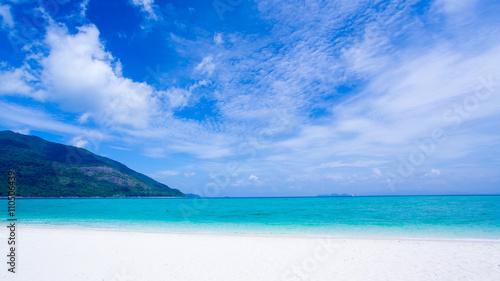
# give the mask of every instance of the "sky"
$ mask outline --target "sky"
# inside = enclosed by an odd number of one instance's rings
[[[43,1],[1,0],[0,9],[0,129],[39,136],[48,140],[85,148],[97,154],[111,158],[174,188],[208,197],[237,196],[313,196],[321,194],[342,193],[362,195],[437,194],[500,194],[500,16],[500,2],[493,0],[373,1],[260,0],[170,1],[148,0],[49,0]]]

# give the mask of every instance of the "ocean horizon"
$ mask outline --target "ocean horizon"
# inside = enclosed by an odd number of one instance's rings
[[[286,197],[206,198],[196,199],[174,198],[59,198],[55,199],[25,198],[17,200],[17,217],[19,226],[85,228],[166,232],[175,233],[249,234],[258,235],[291,235],[353,237],[418,238],[455,239],[500,239],[500,195],[425,195],[411,196],[398,196],[315,197]]]

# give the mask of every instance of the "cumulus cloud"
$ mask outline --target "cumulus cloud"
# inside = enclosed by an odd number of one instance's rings
[[[91,24],[78,27],[76,33],[70,33],[64,25],[58,25],[52,22],[47,26],[44,41],[36,43],[35,51],[43,47],[43,51],[30,57],[38,63],[39,67],[32,69],[26,64],[16,69],[8,68],[6,64],[2,64],[0,72],[0,95],[14,95],[30,97],[39,101],[48,101],[58,106],[61,110],[78,116],[75,121],[82,125],[89,126],[95,125],[114,134],[122,133],[134,138],[132,142],[141,147],[144,155],[154,158],[161,158],[172,152],[185,152],[201,158],[216,158],[228,156],[235,153],[230,146],[235,143],[231,135],[221,135],[217,134],[221,127],[210,120],[202,122],[175,118],[172,111],[181,109],[189,105],[193,92],[208,84],[206,80],[197,81],[186,88],[168,87],[164,90],[158,90],[143,82],[137,82],[123,76],[121,71],[122,65],[105,47],[100,38],[99,31],[95,25]],[[47,124],[53,121],[31,120],[30,124]]]
[[[93,24],[80,27],[78,33],[73,35],[68,33],[67,28],[53,25],[48,28],[45,43],[49,50],[49,55],[39,60],[43,68],[41,75],[41,83],[51,94],[50,99],[57,102],[68,111],[81,112],[86,116],[91,116],[98,123],[105,125],[129,126],[135,128],[147,128],[149,117],[155,112],[156,102],[153,96],[155,90],[150,86],[144,83],[135,82],[128,78],[123,77],[115,71],[115,61],[112,55],[106,51],[99,38],[99,32]]]
[[[43,100],[45,96],[41,93],[38,93],[34,91],[33,87],[29,85],[29,76],[25,68],[23,68],[0,70],[0,95],[19,95],[32,97],[41,100]]]

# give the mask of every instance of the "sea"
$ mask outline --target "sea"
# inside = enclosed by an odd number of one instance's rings
[[[15,215],[19,229],[24,226],[39,227],[59,227],[170,232],[171,233],[196,233],[312,236],[410,238],[463,239],[500,239],[500,196],[388,196],[386,197],[328,197],[274,198],[212,198],[190,199],[154,198],[133,198],[17,199]],[[5,223],[8,217],[6,205],[0,216]]]

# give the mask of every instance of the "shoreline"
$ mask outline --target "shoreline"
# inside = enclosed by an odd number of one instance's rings
[[[79,197],[75,196],[65,197],[24,197],[16,196],[16,199],[271,199],[275,198],[279,199],[294,198],[346,198],[369,197],[447,197],[445,196],[453,197],[470,196],[474,197],[481,196],[500,196],[500,194],[420,194],[418,195],[364,195],[332,196],[323,196],[319,195],[313,196],[282,196],[266,197],[268,196],[260,197],[196,197],[192,198],[188,197],[176,197],[172,196],[152,197],[148,196],[140,197],[142,196],[126,197],[101,197],[97,196],[91,197]],[[8,196],[0,196],[0,199],[8,199]]]
[[[23,224],[17,226],[21,229],[39,229],[52,230],[75,231],[95,231],[102,232],[133,233],[156,234],[179,235],[195,236],[202,235],[212,236],[245,237],[279,238],[313,239],[361,240],[385,240],[392,241],[396,240],[415,241],[457,242],[477,242],[500,243],[500,236],[498,239],[478,238],[466,238],[444,237],[417,237],[395,236],[386,236],[366,235],[368,236],[360,235],[343,235],[335,236],[337,235],[291,234],[269,234],[247,233],[235,233],[213,232],[180,232],[161,230],[143,229],[145,230],[120,228],[104,228],[98,227],[92,228],[83,226],[79,227],[63,225],[58,226],[54,225],[33,225]]]

